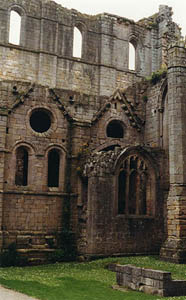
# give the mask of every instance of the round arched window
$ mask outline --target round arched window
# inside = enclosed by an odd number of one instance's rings
[[[47,110],[42,108],[40,109],[36,109],[31,113],[30,120],[30,125],[33,130],[38,133],[43,133],[47,131],[48,131],[51,126],[52,120],[51,121],[52,116],[50,112],[50,111]]]
[[[124,136],[124,131],[122,122],[121,122],[117,120],[114,120],[110,122],[107,127],[106,134],[107,132],[107,137],[116,138],[123,138]]]

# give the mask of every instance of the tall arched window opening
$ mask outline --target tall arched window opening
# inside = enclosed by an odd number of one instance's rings
[[[20,147],[17,149],[16,158],[16,169],[15,180],[15,184],[19,186],[27,186],[28,182],[28,152],[26,148],[24,147]]]
[[[78,28],[76,27],[74,27],[73,42],[73,57],[81,58],[82,56],[82,34]]]
[[[124,214],[125,212],[125,204],[126,198],[125,200],[126,194],[126,174],[124,170],[121,170],[119,174],[118,181],[118,214]]]
[[[163,93],[162,98],[161,119],[162,117],[161,124],[161,129],[160,127],[161,132],[160,136],[161,136],[162,141],[161,145],[166,151],[168,155],[169,143],[169,108],[168,103],[167,84],[166,86]]]
[[[132,44],[134,43],[129,42],[129,70],[135,70],[136,68],[136,50],[134,45]]]
[[[21,26],[21,17],[16,11],[12,10],[10,14],[10,22],[9,39],[9,43],[16,44],[14,45],[19,45],[20,43]]]
[[[55,149],[54,149],[50,151],[48,155],[48,187],[59,187],[59,175],[60,157],[59,152]]]
[[[120,171],[118,175],[118,214],[139,215],[152,215],[152,207],[153,207],[152,203],[154,195],[154,188],[155,184],[151,177],[151,170],[150,172],[147,164],[143,158],[136,155],[132,155],[127,157],[124,161],[120,167]]]

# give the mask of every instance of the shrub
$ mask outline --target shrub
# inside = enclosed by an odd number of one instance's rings
[[[0,266],[2,267],[19,266],[23,266],[28,265],[28,259],[25,257],[21,257],[19,253],[17,252],[16,247],[16,243],[11,243],[8,247],[8,249],[6,250],[2,250],[2,252],[0,254]]]
[[[149,82],[153,85],[156,85],[161,79],[166,77],[167,73],[167,67],[165,65],[161,65],[163,66],[158,70],[159,71],[153,72],[151,76],[146,78],[147,81],[151,81]]]

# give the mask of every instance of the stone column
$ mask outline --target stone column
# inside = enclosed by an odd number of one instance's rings
[[[168,98],[169,120],[169,157],[170,187],[167,203],[167,239],[161,249],[161,255],[162,259],[172,261],[178,263],[186,263],[186,49],[183,42],[179,42],[169,49],[168,58],[169,62],[168,71]]]
[[[0,142],[0,249],[2,249],[3,245],[3,230],[2,232],[3,224],[3,199],[4,181],[4,175],[5,161],[5,157],[6,149],[5,151],[6,143],[6,139],[7,121],[7,112],[2,109],[0,109],[0,137],[1,135]]]

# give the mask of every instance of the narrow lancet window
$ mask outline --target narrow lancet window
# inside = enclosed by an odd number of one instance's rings
[[[135,70],[136,68],[136,50],[134,46],[130,41],[129,44],[129,70]]]
[[[142,215],[146,215],[147,211],[146,196],[147,198],[147,175],[144,171],[142,174],[141,172],[140,181],[140,189],[139,206],[139,214]]]
[[[57,150],[55,149],[54,149],[50,151],[48,157],[48,187],[59,187],[59,170],[60,160],[60,156]]]
[[[10,24],[9,39],[9,43],[16,44],[14,45],[19,45],[20,43],[21,24],[21,17],[16,11],[12,10],[10,14]]]
[[[77,27],[74,27],[73,45],[73,57],[81,58],[82,56],[82,35],[80,31]]]
[[[15,180],[15,184],[19,186],[27,186],[28,182],[28,151],[23,147],[21,147],[17,149],[16,162],[16,171]]]
[[[129,178],[129,197],[128,210],[129,214],[136,214],[137,201],[138,187],[138,177],[139,177],[137,172],[136,171],[132,171]]]
[[[118,214],[124,214],[125,212],[125,206],[126,190],[126,174],[124,170],[121,170],[118,179]]]

